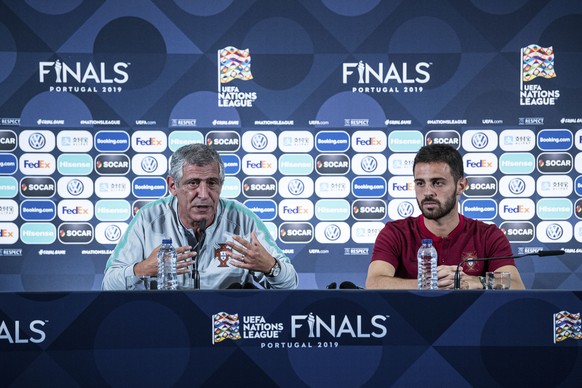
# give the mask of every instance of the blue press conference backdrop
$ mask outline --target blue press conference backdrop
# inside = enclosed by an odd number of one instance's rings
[[[6,0],[0,3],[0,290],[99,290],[106,259],[137,210],[144,204],[168,193],[164,180],[172,151],[187,143],[206,142],[220,150],[228,171],[222,195],[245,203],[263,219],[300,273],[300,288],[322,288],[332,281],[364,282],[375,236],[387,221],[419,213],[412,184],[411,163],[418,148],[427,143],[450,143],[462,152],[471,186],[461,199],[462,214],[500,225],[518,255],[544,249],[565,249],[569,254],[557,258],[523,258],[517,263],[528,288],[579,288],[582,284],[582,83],[577,69],[582,58],[581,3],[569,1],[296,1],[63,1],[55,2]]]

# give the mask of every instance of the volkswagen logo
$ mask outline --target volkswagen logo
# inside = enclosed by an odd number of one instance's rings
[[[325,228],[324,233],[325,236],[328,240],[333,241],[337,240],[341,235],[341,233],[340,229],[337,225],[333,224],[332,224],[330,225],[329,225]]]
[[[520,178],[513,178],[509,183],[509,189],[513,194],[518,195],[524,192],[524,191],[526,187],[525,182]]]
[[[106,238],[110,241],[114,242],[120,239],[121,235],[121,230],[118,226],[114,225],[110,225],[105,229],[104,233]]]
[[[561,226],[558,224],[553,223],[549,225],[546,230],[546,235],[549,239],[553,240],[557,240],[561,238],[563,234],[563,230]]]
[[[366,172],[372,172],[378,167],[378,163],[376,159],[371,156],[367,156],[361,160],[361,168]]]
[[[262,134],[257,134],[252,137],[251,142],[252,146],[256,149],[259,150],[263,150],[268,145],[268,141],[266,136]]]
[[[486,147],[488,143],[488,138],[485,133],[479,132],[472,136],[471,142],[474,147],[478,149],[482,149]]]
[[[80,195],[83,191],[84,190],[84,186],[81,180],[77,179],[73,179],[67,183],[67,190],[70,195],[76,196]]]
[[[34,133],[29,137],[28,142],[31,148],[38,150],[42,149],[45,145],[46,144],[46,140],[44,136],[40,133],[36,132],[37,133]]]
[[[304,182],[299,179],[294,179],[289,182],[288,187],[289,192],[293,195],[300,195],[304,192],[305,188]]]
[[[397,212],[400,217],[405,218],[412,216],[413,212],[414,212],[414,208],[413,204],[407,201],[400,203],[397,208]]]
[[[145,156],[141,163],[141,165],[142,169],[147,173],[151,173],[155,172],[158,167],[158,162],[154,157],[150,156]]]

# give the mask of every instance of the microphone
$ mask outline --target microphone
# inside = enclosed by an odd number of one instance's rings
[[[566,252],[562,250],[545,250],[547,251],[542,250],[537,252],[537,256],[543,257],[548,256],[555,256],[562,255]]]
[[[336,282],[333,282],[329,284],[326,287],[326,289],[336,289],[337,287],[337,286]]]
[[[197,242],[193,248],[196,253],[196,259],[195,257],[192,273],[193,283],[194,289],[200,289],[200,276],[198,266],[200,254],[200,249],[204,242],[206,235],[206,219],[203,218],[199,221],[198,236]]]
[[[562,255],[566,252],[562,250],[541,250],[537,252],[519,255],[512,255],[500,257],[484,258],[471,258],[463,260],[458,264],[454,275],[454,289],[460,289],[460,269],[461,265],[467,262],[472,261],[488,261],[506,259],[516,259],[531,256],[545,257],[546,256],[555,256]]]
[[[241,289],[243,288],[241,284],[237,282],[235,282],[231,284],[225,289]]]
[[[364,288],[360,287],[349,281],[344,281],[339,285],[339,289],[362,289]]]

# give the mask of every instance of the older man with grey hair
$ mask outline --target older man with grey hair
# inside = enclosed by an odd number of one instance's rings
[[[224,166],[219,154],[210,146],[203,144],[192,144],[179,148],[172,157],[167,183],[171,195],[157,200],[142,207],[133,219],[107,262],[102,286],[103,290],[125,290],[125,278],[129,276],[156,276],[158,271],[157,256],[162,239],[171,238],[178,254],[177,271],[180,276],[190,274],[194,260],[198,260],[197,267],[200,277],[200,289],[220,289],[257,283],[266,288],[283,289],[297,289],[298,276],[290,260],[275,243],[265,225],[253,212],[238,201],[219,198],[225,177]],[[205,230],[205,239],[201,239],[199,234],[202,225]]]

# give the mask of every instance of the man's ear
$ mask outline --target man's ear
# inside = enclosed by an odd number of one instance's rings
[[[464,191],[468,189],[469,184],[468,179],[467,177],[461,177],[457,183],[457,195],[461,195]]]
[[[166,177],[167,186],[171,194],[175,196],[176,195],[177,187],[176,183],[173,177],[169,176]]]

